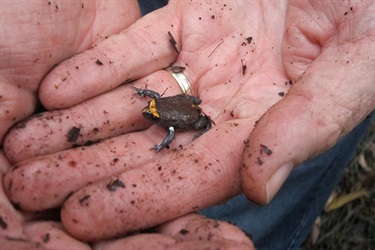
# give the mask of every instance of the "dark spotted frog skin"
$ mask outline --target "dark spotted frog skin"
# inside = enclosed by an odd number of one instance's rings
[[[173,141],[175,135],[175,131],[202,130],[192,138],[195,139],[210,129],[213,123],[210,117],[205,114],[198,105],[202,102],[199,98],[185,94],[181,94],[168,97],[163,97],[158,93],[153,90],[133,88],[136,90],[136,94],[145,97],[153,98],[142,111],[144,117],[153,123],[168,130],[168,134],[164,140],[153,148],[158,152],[164,148],[168,148],[169,144]]]

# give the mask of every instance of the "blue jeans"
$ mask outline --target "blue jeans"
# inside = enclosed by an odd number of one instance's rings
[[[266,206],[260,206],[249,201],[242,195],[237,196],[225,204],[209,208],[202,211],[205,216],[219,220],[230,221],[251,235],[255,246],[258,250],[265,249],[279,250],[290,249],[298,249],[303,242],[310,231],[315,220],[322,211],[329,196],[337,184],[341,177],[345,168],[353,157],[358,144],[366,133],[373,117],[369,117],[359,125],[349,134],[340,140],[333,148],[302,164],[293,170],[280,190],[273,200]]]
[[[357,146],[368,129],[374,114],[355,128],[352,132],[340,140],[334,147],[311,160],[307,161],[294,169],[274,199],[266,206],[259,206],[246,199],[243,194],[234,198],[222,205],[214,206],[200,212],[210,218],[232,222],[239,227],[252,236],[252,239],[257,249],[274,250],[299,249],[301,245],[310,231],[315,220],[322,211],[328,198],[340,179],[344,170],[354,155]],[[143,15],[157,8],[159,8],[167,4],[168,0],[137,0],[140,4]]]

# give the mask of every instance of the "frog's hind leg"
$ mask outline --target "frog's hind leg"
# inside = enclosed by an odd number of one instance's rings
[[[185,96],[191,100],[194,104],[198,105],[202,103],[202,100],[200,98],[193,96],[192,96],[185,94]],[[184,95],[183,93],[182,95]]]
[[[195,128],[197,130],[202,130],[196,134],[193,138],[193,140],[194,140],[199,137],[206,132],[211,129],[212,125],[212,124],[216,124],[214,122],[209,116],[205,115],[203,117],[202,115],[195,125],[194,129]]]
[[[173,140],[175,136],[175,132],[174,127],[169,127],[168,130],[168,134],[163,140],[160,144],[156,145],[155,146],[154,148],[156,151],[157,152],[161,151],[164,148],[168,148],[169,145]]]

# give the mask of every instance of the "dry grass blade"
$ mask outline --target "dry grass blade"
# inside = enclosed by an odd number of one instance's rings
[[[352,201],[368,194],[370,192],[367,190],[360,190],[358,191],[343,195],[335,199],[331,202],[327,204],[324,211],[327,213],[339,208],[348,203]]]

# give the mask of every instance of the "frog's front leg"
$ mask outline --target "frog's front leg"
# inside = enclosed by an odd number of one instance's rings
[[[175,132],[174,127],[169,127],[168,130],[168,134],[163,140],[160,144],[156,145],[155,146],[154,148],[156,151],[157,152],[161,151],[162,149],[167,147],[167,149],[169,145],[173,140],[175,136]]]
[[[160,94],[152,90],[144,89],[140,89],[133,86],[131,87],[136,90],[136,93],[134,93],[143,97],[147,97],[146,96],[151,98],[156,99],[160,98],[161,96]]]

